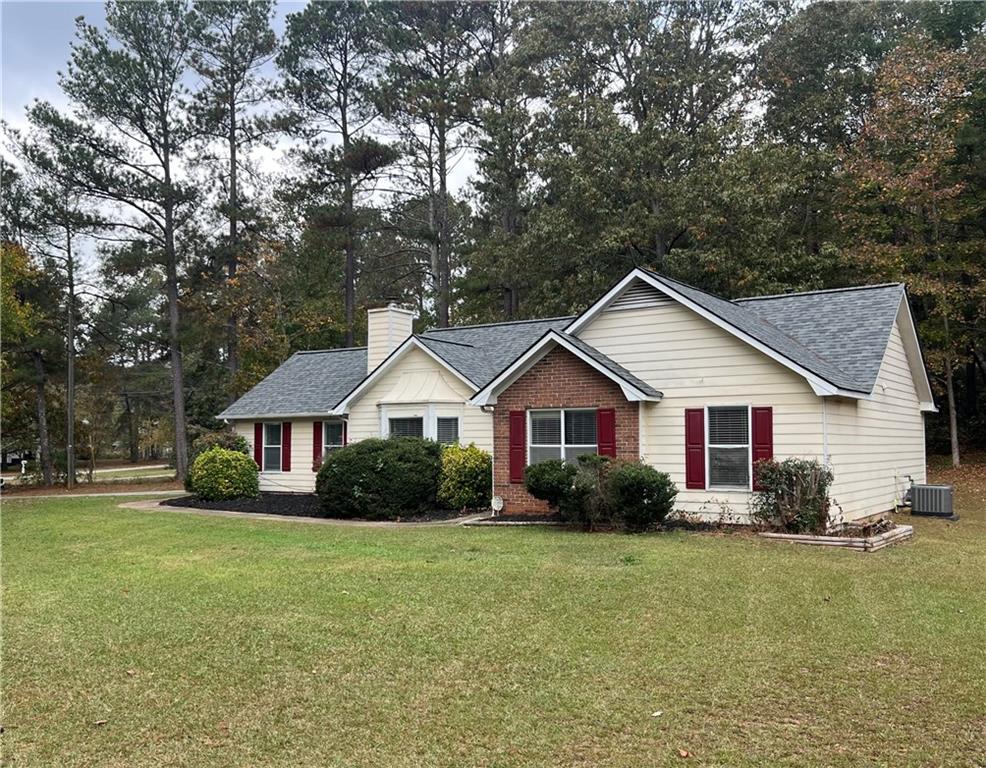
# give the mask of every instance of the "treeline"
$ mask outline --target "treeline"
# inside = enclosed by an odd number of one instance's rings
[[[706,2],[317,2],[288,15],[283,35],[275,34],[273,2],[119,2],[106,3],[104,29],[81,19],[60,83],[68,109],[37,101],[27,109],[28,129],[7,132],[14,163],[3,166],[3,446],[39,446],[41,472],[50,481],[66,458],[52,445],[83,444],[133,457],[169,444],[183,474],[191,433],[216,427],[214,415],[294,350],[362,343],[366,307],[392,298],[417,307],[422,327],[578,312],[632,266],[645,265],[729,297],[891,280],[909,283],[943,414],[933,447],[961,443],[983,445],[984,257],[986,250],[986,5],[973,3],[895,3],[813,4]]]

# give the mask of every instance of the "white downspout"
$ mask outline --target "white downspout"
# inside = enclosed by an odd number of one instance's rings
[[[830,465],[829,447],[827,421],[827,398],[823,397],[822,399],[822,418],[823,440],[823,463],[826,467]]]

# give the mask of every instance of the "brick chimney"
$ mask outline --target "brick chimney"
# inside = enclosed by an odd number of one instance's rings
[[[367,373],[372,372],[383,360],[409,337],[413,331],[414,312],[391,302],[386,307],[368,309],[367,342]]]

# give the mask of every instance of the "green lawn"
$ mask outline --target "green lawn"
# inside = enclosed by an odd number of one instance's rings
[[[959,499],[960,524],[918,519],[916,541],[871,555],[798,547],[734,535],[587,535],[552,530],[433,528],[388,530],[214,518],[179,513],[123,511],[107,498],[5,502],[2,513],[4,764],[16,766],[653,766],[667,765],[976,766],[986,761],[986,484],[972,472]]]

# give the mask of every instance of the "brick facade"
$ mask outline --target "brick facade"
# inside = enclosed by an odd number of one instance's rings
[[[509,411],[551,408],[613,408],[616,412],[617,458],[639,459],[639,403],[627,401],[620,386],[566,350],[557,346],[497,397],[494,413],[494,493],[504,499],[504,514],[548,511],[546,503],[530,496],[522,483],[509,483]]]

